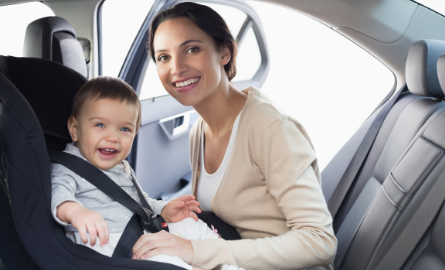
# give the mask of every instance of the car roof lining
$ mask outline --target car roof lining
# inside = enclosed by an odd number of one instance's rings
[[[405,76],[404,72],[406,56],[410,47],[415,41],[423,39],[434,39],[445,40],[445,33],[439,25],[445,26],[445,17],[410,0],[332,0],[328,1],[322,0],[255,0],[261,2],[265,2],[282,6],[302,13],[324,24],[352,41],[367,51],[387,66],[395,75],[397,79],[397,88],[405,83]],[[43,2],[53,9],[56,15],[63,17],[69,16],[68,12],[63,12],[63,8],[70,7],[79,9],[79,2],[70,0],[48,0]],[[71,18],[66,18],[74,27],[80,36],[92,39],[93,30],[89,28],[83,36],[80,32],[86,31],[78,28],[85,27],[85,18],[80,18],[77,24],[75,16]],[[20,0],[0,0],[0,6],[4,5],[31,2]],[[96,6],[100,0],[85,0],[81,2],[89,3],[88,10]]]

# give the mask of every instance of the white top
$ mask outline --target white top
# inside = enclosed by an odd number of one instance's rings
[[[208,174],[205,169],[204,154],[204,142],[205,138],[204,133],[204,129],[201,130],[202,134],[200,160],[200,169],[197,195],[201,210],[206,211],[211,211],[210,206],[216,192],[220,185],[225,173],[230,160],[239,124],[241,112],[240,112],[237,117],[233,125],[231,134],[229,142],[222,162],[220,166],[216,172],[212,174]]]

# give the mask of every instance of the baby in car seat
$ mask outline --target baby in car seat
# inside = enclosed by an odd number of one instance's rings
[[[68,121],[68,127],[73,143],[67,144],[65,152],[86,160],[101,170],[135,200],[140,203],[140,199],[132,180],[136,179],[134,172],[125,159],[129,154],[134,138],[138,131],[141,119],[141,106],[137,94],[128,84],[118,78],[106,77],[99,77],[89,81],[79,90],[74,99],[72,114]],[[128,222],[134,213],[102,192],[83,178],[62,165],[53,162],[51,171],[52,183],[52,195],[51,208],[54,219],[65,228],[66,234],[74,243],[86,246],[106,256],[111,256]],[[149,198],[147,194],[143,192],[145,198],[155,214],[160,214],[169,224],[170,232],[188,240],[207,239],[214,239],[220,236],[209,228],[206,224],[198,219],[194,211],[200,212],[199,205],[194,196],[185,195],[169,202],[160,201]],[[186,263],[180,258],[167,255],[158,255],[147,259],[155,261],[169,263],[188,269],[196,269]]]

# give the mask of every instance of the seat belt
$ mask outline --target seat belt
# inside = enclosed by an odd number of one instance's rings
[[[374,270],[386,270],[390,269],[395,270],[401,269],[405,262],[434,220],[437,214],[442,207],[445,200],[445,170],[437,180],[425,197],[425,200],[420,205],[408,223],[394,242],[390,248],[379,262],[377,266]]]
[[[113,252],[113,257],[119,257],[123,256],[126,258],[132,255],[128,253],[128,248],[132,248],[134,244],[143,232],[143,228],[153,233],[163,230],[169,231],[167,224],[161,215],[155,214],[145,199],[139,186],[133,178],[131,179],[136,189],[141,201],[142,206],[138,203],[111,179],[95,166],[79,157],[60,151],[48,149],[48,154],[51,161],[63,165],[89,182],[101,191],[130,210],[135,213],[127,225],[115,250],[116,256]],[[129,243],[129,239],[133,239],[137,237],[133,243]],[[125,249],[119,244],[125,243]],[[140,218],[137,220],[136,214]],[[126,235],[125,239],[122,238]]]
[[[376,138],[382,124],[390,110],[400,95],[406,87],[406,86],[400,88],[389,101],[385,103],[380,111],[372,123],[361,143],[338,183],[327,204],[332,217],[335,217],[347,193],[363,164]]]

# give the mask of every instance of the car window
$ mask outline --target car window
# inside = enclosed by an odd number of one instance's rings
[[[260,66],[261,62],[261,56],[256,36],[250,26],[246,35],[243,39],[241,45],[240,43],[237,59],[237,74],[233,81],[238,81],[251,79],[253,77]],[[140,99],[143,100],[161,96],[168,94],[162,85],[157,74],[156,66],[154,62],[150,60],[140,92]],[[245,13],[233,7],[216,4],[200,3],[201,4],[209,6],[221,15],[226,22],[234,38],[237,37],[247,17]]]
[[[442,0],[417,0],[415,1],[414,1],[427,7],[443,15],[445,15],[445,2]]]
[[[0,6],[0,28],[0,50],[0,55],[8,55],[18,57],[23,57],[23,48],[26,30],[28,25],[35,20],[43,17],[54,16],[54,12],[47,6],[39,2],[32,2],[34,3],[16,4],[14,5]]]
[[[394,75],[388,68],[367,52],[349,40],[319,22],[292,10],[275,5],[253,1],[248,1],[261,18],[268,46],[271,64],[269,73],[261,91],[270,98],[279,106],[292,117],[301,122],[309,134],[314,145],[319,161],[319,165],[322,170],[332,158],[391,90],[394,84]]]
[[[155,0],[106,0],[103,5],[101,10],[102,14],[102,44],[101,48],[102,52],[102,75],[114,76],[118,76],[123,63],[132,44],[139,30]]]

